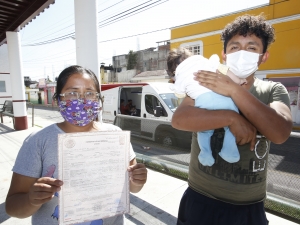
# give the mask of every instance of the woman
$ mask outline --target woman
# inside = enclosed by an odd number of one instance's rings
[[[63,181],[56,179],[58,176],[57,168],[58,162],[57,148],[58,134],[63,133],[82,132],[105,131],[116,131],[121,129],[116,126],[95,121],[101,109],[102,104],[98,79],[92,71],[78,66],[70,66],[62,71],[58,78],[56,92],[53,97],[57,102],[62,116],[65,120],[61,123],[51,125],[43,129],[33,133],[26,138],[20,150],[13,168],[13,172],[11,184],[6,200],[6,211],[9,216],[20,218],[24,218],[32,216],[32,224],[42,225],[43,224],[51,225],[58,224],[58,193],[63,185]],[[131,146],[130,153],[130,165],[128,169],[130,176],[130,192],[139,192],[147,180],[147,170],[144,165],[136,162],[135,155]],[[90,224],[124,224],[124,215],[118,215],[116,216],[91,222]],[[72,109],[72,113],[77,115],[69,116],[66,112],[66,106]],[[78,102],[82,103],[79,106]]]

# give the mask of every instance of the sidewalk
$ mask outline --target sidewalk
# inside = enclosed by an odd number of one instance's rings
[[[170,225],[176,224],[177,214],[179,204],[181,197],[187,186],[186,182],[164,174],[148,169],[148,179],[143,189],[138,194],[131,194],[130,199],[131,200],[130,213],[125,217],[127,217],[126,221],[128,225],[138,224],[155,225],[165,224]],[[35,116],[35,127],[31,127],[31,117],[28,115],[28,123],[29,129],[22,131],[12,131],[13,124],[12,123],[11,118],[4,117],[4,124],[0,124],[0,190],[0,224],[7,225],[27,225],[31,224],[30,218],[22,219],[10,218],[5,212],[5,199],[10,183],[12,173],[11,170],[12,168],[19,149],[23,141],[32,131],[51,124],[51,122]],[[270,222],[269,225],[295,225],[296,223],[291,222],[280,217],[267,213],[267,217]]]

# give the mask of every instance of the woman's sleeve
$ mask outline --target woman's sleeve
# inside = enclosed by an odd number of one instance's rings
[[[24,141],[19,151],[14,165],[12,171],[21,175],[37,178],[41,177],[42,171],[42,163],[39,144],[38,141],[37,134],[30,134]]]

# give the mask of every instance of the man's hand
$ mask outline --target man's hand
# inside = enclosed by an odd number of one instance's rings
[[[57,192],[61,190],[61,186],[63,185],[63,182],[59,180],[48,177],[42,177],[37,180],[31,187],[28,194],[30,204],[34,206],[39,206],[51,200],[54,196],[55,192]]]
[[[230,97],[236,92],[236,89],[240,87],[240,86],[232,81],[230,77],[220,74],[208,71],[199,71],[194,73],[194,79],[197,81],[203,86],[219,94]]]
[[[228,126],[230,130],[235,137],[236,139],[236,143],[239,145],[243,145],[247,143],[250,143],[250,150],[254,150],[255,145],[256,141],[256,137],[257,131],[255,127],[242,116],[237,114],[236,117],[237,118],[234,118],[229,126]]]

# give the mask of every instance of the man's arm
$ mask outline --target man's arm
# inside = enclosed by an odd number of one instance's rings
[[[276,144],[280,144],[286,141],[288,138],[292,129],[292,122],[290,109],[283,103],[278,101],[272,102],[269,106],[264,104],[253,96],[253,95],[243,88],[239,87],[237,91],[231,94],[233,100],[245,117],[255,126],[258,131],[271,141]]]
[[[245,118],[234,111],[230,110],[208,110],[194,107],[194,100],[189,97],[186,97],[176,110],[172,118],[172,126],[177,129],[182,130],[195,132],[199,131],[210,130],[216,129],[228,126],[233,134],[236,138],[237,144],[242,145],[246,143],[250,143],[250,148],[254,149],[255,142],[256,136],[256,131],[255,127],[248,122]]]
[[[229,77],[220,75],[216,73],[205,71],[201,71],[196,74],[196,79],[204,86],[210,89],[215,92],[225,96],[231,97],[239,109],[251,124],[262,134],[268,139],[274,143],[280,144],[287,140],[290,134],[292,128],[292,124],[291,113],[287,105],[277,101],[270,103],[270,106],[266,105],[253,96],[247,89],[241,86],[234,83]],[[253,84],[254,80],[253,74],[248,81],[248,85]]]

